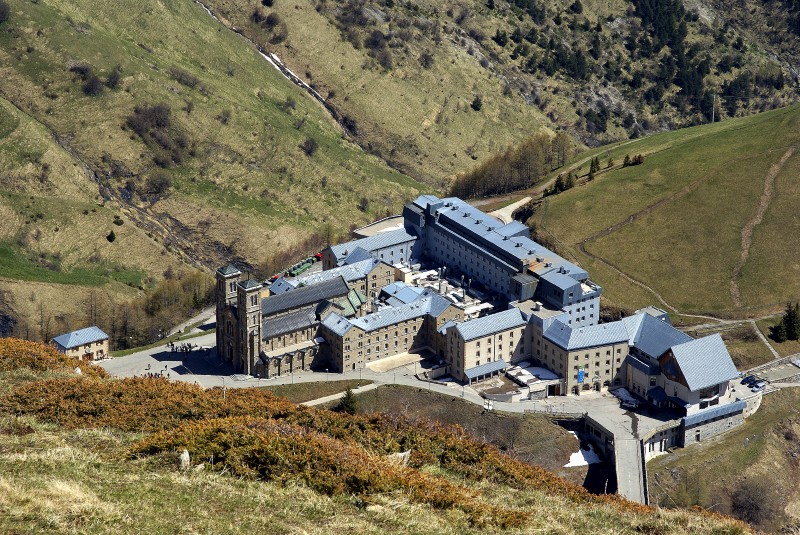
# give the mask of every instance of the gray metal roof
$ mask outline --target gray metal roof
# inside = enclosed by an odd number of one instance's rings
[[[671,347],[672,352],[687,382],[687,385],[691,391],[695,391],[731,380],[738,377],[738,372],[719,333],[680,344]]]
[[[92,326],[54,337],[53,341],[64,349],[70,349],[84,345],[108,339],[110,337],[96,326]]]
[[[381,261],[370,257],[368,259],[331,269],[322,271],[297,279],[297,285],[303,285],[308,286],[316,284],[341,276],[345,281],[350,282],[363,278]]]
[[[516,308],[512,308],[501,312],[462,322],[455,327],[465,342],[496,333],[502,332],[525,325],[526,321],[523,316],[522,312]]]
[[[311,286],[304,287],[262,299],[262,313],[266,316],[306,305],[315,304],[323,300],[346,295],[350,288],[341,276],[340,277]]]
[[[465,374],[469,380],[498,371],[504,370],[507,366],[506,362],[502,359],[498,359],[498,360],[480,365],[469,369],[465,370]]]
[[[716,406],[712,408],[706,409],[694,414],[687,416],[683,419],[685,428],[693,427],[718,417],[728,416],[739,412],[743,412],[747,405],[746,401],[742,400],[738,400],[732,403]]]
[[[628,332],[623,323],[619,321],[584,327],[574,329],[559,320],[555,320],[549,328],[543,334],[544,338],[564,349],[569,351],[586,348],[608,345],[629,340]]]
[[[217,272],[224,276],[229,276],[234,275],[241,274],[240,270],[232,264],[228,264],[228,265],[218,268]]]
[[[437,294],[433,293],[412,302],[396,307],[387,308],[374,313],[351,320],[352,325],[368,332],[404,321],[427,315],[438,317],[451,303],[446,299]]]
[[[365,249],[361,247],[357,247],[345,258],[340,262],[345,265],[358,263],[365,260],[371,259],[373,258],[370,252]]]
[[[294,289],[296,288],[297,284],[297,280],[290,280],[285,277],[280,277],[273,282],[269,288],[271,295],[278,295]]]
[[[325,317],[322,322],[322,325],[326,327],[340,337],[345,335],[352,327],[352,323],[346,318],[334,312]]]
[[[310,327],[317,322],[315,308],[310,306],[282,316],[276,317],[266,317],[262,319],[262,339],[266,340],[270,338]]]
[[[647,313],[642,313],[627,317],[621,320],[628,330],[630,337],[631,345],[653,358],[657,358],[664,354],[668,349],[675,345],[691,341],[691,337],[675,328],[670,324]]]
[[[391,296],[391,299],[387,299],[387,303],[391,302],[401,304],[406,304],[414,301],[425,293],[425,288],[410,286],[402,282],[394,282],[384,287],[381,291],[382,295]]]
[[[386,232],[382,232],[372,236],[331,246],[330,248],[337,260],[344,260],[357,248],[361,248],[371,253],[378,250],[416,240],[415,236],[409,233],[404,229],[399,229]]]
[[[552,271],[545,274],[540,277],[541,280],[558,289],[565,292],[577,286],[580,287],[580,282],[567,274],[556,271]]]

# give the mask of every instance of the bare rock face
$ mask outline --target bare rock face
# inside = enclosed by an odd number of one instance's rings
[[[183,450],[179,456],[179,466],[182,471],[185,471],[189,469],[191,465],[190,461],[190,457],[189,453],[187,449],[183,449]]]
[[[390,454],[386,456],[387,460],[393,464],[400,466],[407,466],[411,455],[411,450],[406,450],[408,451],[398,453]]]

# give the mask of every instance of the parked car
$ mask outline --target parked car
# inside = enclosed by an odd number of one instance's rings
[[[314,255],[314,257],[317,261],[322,260],[323,256],[324,255],[320,252]]]
[[[757,381],[757,379],[754,375],[750,375],[741,380],[741,384],[743,385],[750,386]]]
[[[639,402],[634,400],[622,400],[619,407],[630,410],[633,409],[637,409],[639,406]]]
[[[767,383],[764,381],[758,381],[752,385],[754,389],[755,388],[762,389],[766,387]]]
[[[765,385],[763,386],[753,386],[750,391],[755,393],[763,391],[765,387]]]

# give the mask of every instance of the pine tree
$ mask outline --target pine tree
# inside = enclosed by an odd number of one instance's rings
[[[781,343],[787,341],[787,336],[785,324],[784,324],[783,320],[772,328],[771,336],[775,342]]]
[[[631,165],[630,155],[626,154],[623,161],[623,167],[627,167]]]
[[[356,414],[357,410],[357,401],[355,396],[350,388],[348,387],[341,399],[338,407],[339,411],[344,412],[350,414]]]
[[[782,320],[786,333],[786,338],[790,340],[798,340],[798,319],[798,309],[796,304],[788,303]]]

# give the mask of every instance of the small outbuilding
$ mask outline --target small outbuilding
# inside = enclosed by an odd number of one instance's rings
[[[58,351],[67,355],[81,360],[88,361],[99,360],[105,358],[109,355],[109,336],[99,328],[95,326],[93,326],[57,336],[53,340]]]

